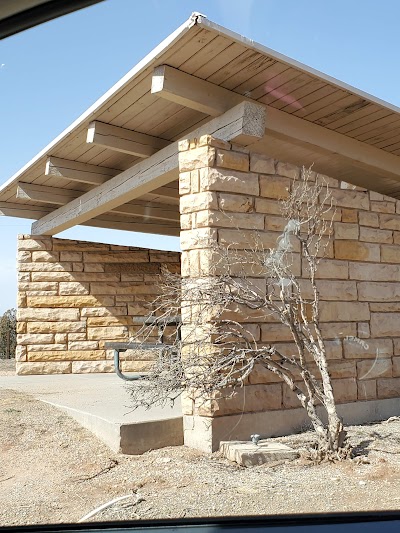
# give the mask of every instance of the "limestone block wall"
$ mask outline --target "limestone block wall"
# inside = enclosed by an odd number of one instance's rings
[[[173,272],[180,272],[180,253],[138,248],[60,239],[44,236],[19,235],[18,240],[18,274],[17,373],[22,374],[109,372],[113,371],[112,351],[105,351],[104,346],[107,341],[126,341],[138,327],[132,324],[132,317],[146,316],[158,291],[156,280],[163,264]],[[141,360],[132,350],[122,363],[122,369],[126,371],[145,371],[151,363],[151,354],[140,353]]]
[[[326,177],[337,207],[334,219],[333,237],[318,272],[321,301],[321,322],[327,345],[330,369],[335,393],[339,403],[357,402],[400,397],[400,201]],[[206,136],[180,143],[180,167],[182,275],[193,279],[212,274],[210,247],[216,242],[243,250],[243,258],[257,230],[265,248],[275,248],[285,224],[280,214],[279,199],[287,197],[294,178],[299,178],[300,169],[290,164],[274,160],[241,147]],[[191,416],[219,417],[274,410],[285,410],[301,406],[297,398],[272,372],[257,370],[250,377],[249,384],[233,398],[216,403],[211,408],[197,407],[191,398],[184,398],[183,407],[189,426]],[[294,353],[290,330],[274,319],[264,320],[249,316],[243,318],[257,341],[277,344],[281,350]],[[304,276],[305,267],[297,253],[293,264],[299,277]],[[186,323],[190,327],[190,317]]]

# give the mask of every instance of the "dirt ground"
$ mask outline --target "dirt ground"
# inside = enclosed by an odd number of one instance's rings
[[[400,509],[400,419],[396,417],[385,422],[349,428],[351,444],[357,446],[356,457],[343,463],[312,465],[303,458],[292,462],[270,464],[246,469],[230,463],[217,455],[205,455],[184,447],[173,447],[152,451],[140,456],[126,456],[114,453],[90,433],[61,411],[28,395],[9,390],[0,390],[0,526],[68,522],[75,522],[99,506],[117,497],[128,495],[126,499],[95,515],[91,520],[112,520],[236,515],[324,512]],[[302,450],[313,439],[311,432],[276,440]]]

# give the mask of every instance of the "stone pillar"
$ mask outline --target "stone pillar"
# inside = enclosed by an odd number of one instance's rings
[[[348,423],[360,423],[397,414],[400,404],[400,201],[326,177],[336,206],[332,238],[318,272],[321,306],[321,326],[325,338],[334,390],[342,414]],[[285,224],[280,214],[279,200],[287,196],[293,180],[301,175],[299,167],[248,151],[242,147],[206,136],[180,142],[179,164],[180,170],[179,185],[180,189],[182,276],[196,280],[213,274],[211,244],[233,245],[243,252],[243,265],[246,265],[246,249],[257,231],[265,248],[275,248]],[[208,452],[218,449],[219,440],[246,439],[253,433],[269,436],[288,434],[307,425],[308,420],[295,395],[271,372],[258,370],[250,375],[248,384],[232,399],[215,403],[207,410],[204,406],[200,408],[187,396],[183,401],[185,443]],[[276,320],[249,316],[243,319],[255,338],[265,344],[274,343],[285,353],[295,353],[290,331]],[[298,253],[294,255],[295,275],[306,275]],[[183,329],[191,323],[190,313],[185,313]]]

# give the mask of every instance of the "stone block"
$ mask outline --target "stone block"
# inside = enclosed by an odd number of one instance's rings
[[[198,404],[197,411],[200,416],[221,416],[246,412],[256,412],[280,409],[282,405],[282,385],[277,383],[265,385],[253,385],[236,389],[234,395],[229,397],[230,391],[226,389],[221,393],[225,396],[209,402],[202,401]]]
[[[27,331],[30,333],[42,333],[40,334],[49,333],[55,334],[58,333],[71,333],[84,332],[86,329],[86,321],[54,322],[42,321],[40,322],[27,322]]]
[[[400,313],[371,313],[371,320],[370,324],[371,328],[371,335],[376,338],[377,337],[394,337],[398,336],[399,332],[400,317]]]
[[[92,328],[88,329],[88,340],[104,340],[127,339],[128,331],[126,326],[114,326],[110,327],[100,327]]]
[[[278,242],[281,237],[281,232],[268,232],[266,231],[262,232],[240,229],[220,229],[218,232],[218,239],[220,244],[229,245],[232,249],[237,250],[251,249],[254,250],[269,250],[270,248],[274,249],[278,246]],[[300,251],[299,241],[292,237],[291,242],[293,250],[296,253]]]
[[[350,279],[372,281],[400,281],[400,265],[369,264],[349,263],[349,275]]]
[[[368,322],[360,322],[358,325],[357,332],[358,330],[358,337],[362,339],[371,337],[370,336],[370,326]]]
[[[251,152],[250,157],[250,171],[263,174],[275,174],[275,160],[264,155]]]
[[[283,384],[283,407],[287,409],[298,408],[302,406],[300,401],[297,396],[295,392],[290,389],[286,384]],[[301,391],[304,387],[304,386],[302,382],[297,382],[296,385]]]
[[[287,220],[286,220],[281,216],[275,216],[267,215],[265,218],[265,229],[268,231],[276,231],[283,232],[287,224]]]
[[[132,325],[133,321],[133,316],[105,316],[101,317],[89,317],[87,320],[87,327],[100,327],[117,326],[121,326]],[[145,309],[143,303],[138,306],[141,312],[137,313],[132,313],[131,305],[133,306],[136,304],[129,304],[130,311],[129,314],[131,315],[135,314],[139,316],[145,316],[149,311]]]
[[[371,201],[370,204],[370,208],[372,212],[383,213],[395,213],[395,204],[390,202],[384,201]]]
[[[102,283],[91,283],[90,288],[91,296],[87,298],[91,298],[98,299],[93,295],[111,295],[109,296],[99,296],[100,305],[109,305],[113,303],[113,300],[108,303],[108,299],[113,295],[121,294],[128,295],[153,295],[158,294],[159,288],[154,283],[150,284],[137,283],[133,282],[112,282],[108,283],[104,282]]]
[[[185,231],[181,231],[180,238],[181,249],[184,251],[188,250],[197,249],[209,248],[214,245],[217,241],[218,231],[214,228],[198,228],[194,230]]]
[[[393,356],[392,361],[393,369],[392,367],[394,377],[400,377],[400,357],[394,357]],[[394,352],[399,354],[398,350]]]
[[[39,251],[33,251],[32,254],[32,261],[35,262],[42,262],[46,263],[51,262],[56,262],[60,261],[60,257],[59,252],[41,250]]]
[[[78,374],[85,373],[107,373],[114,372],[114,366],[113,361],[106,360],[102,361],[72,361],[72,373]]]
[[[111,249],[110,245],[108,244],[89,242],[70,240],[53,238],[53,250],[58,251],[98,251],[102,250],[106,251]]]
[[[382,399],[387,398],[396,398],[400,397],[400,378],[383,378],[377,380],[377,394],[378,398]]]
[[[81,296],[30,296],[27,300],[28,306],[33,308],[38,307],[46,307],[71,308],[87,307],[108,306],[112,306],[114,303],[114,297],[108,296],[102,296],[98,298],[92,295],[83,295]]]
[[[321,259],[316,274],[316,279],[331,279],[344,280],[348,279],[349,275],[349,265],[347,261],[343,261],[330,259]],[[303,258],[302,269],[304,277],[309,275],[309,270],[307,261]]]
[[[149,261],[149,252],[146,250],[141,250],[139,251],[124,251],[119,252],[117,251],[100,253],[102,252],[83,252],[83,263],[140,263]]]
[[[344,350],[344,357],[348,359],[372,359],[387,358],[393,355],[393,347],[391,339],[371,339],[361,340],[356,337],[352,338],[344,338],[343,344]]]
[[[214,164],[216,156],[216,149],[207,145],[202,147],[197,148],[187,151],[179,153],[179,172],[186,172],[206,167],[212,167]]]
[[[54,342],[57,344],[63,344],[67,343],[67,339],[68,337],[67,333],[56,333],[55,335]]]
[[[260,198],[255,198],[255,208],[256,212],[275,215],[282,215],[281,207],[280,203],[276,199]]]
[[[86,332],[82,332],[84,333],[68,333],[67,338],[68,336],[68,341],[75,341],[82,340],[86,340]]]
[[[56,262],[52,263],[48,262],[46,263],[23,263],[18,266],[19,271],[24,272],[43,272],[41,273],[50,272],[72,272],[72,263],[67,263],[63,262],[63,263]]]
[[[221,211],[225,211],[243,213],[248,213],[253,211],[254,198],[250,196],[236,194],[224,193],[218,193],[218,201],[219,207]]]
[[[242,229],[264,230],[264,215],[255,213],[235,213],[233,216],[228,213],[224,213],[218,210],[206,210],[204,211],[200,211],[196,213],[196,225],[199,227],[215,227],[236,228],[240,231]]]
[[[368,321],[370,317],[369,309],[367,303],[359,302],[345,302],[323,301],[320,305],[320,322],[336,322],[341,321],[345,322],[354,321]]]
[[[97,341],[90,341],[83,340],[79,341],[69,341],[68,344],[68,350],[73,351],[95,350],[97,350],[99,346]]]
[[[342,222],[349,223],[358,223],[358,211],[353,209],[342,208],[342,216],[341,218]]]
[[[188,172],[180,172],[179,175],[179,192],[180,196],[182,196],[191,192],[191,178],[190,171]]]
[[[20,263],[30,263],[32,259],[32,253],[29,251],[18,251],[17,254],[17,262]]]
[[[370,379],[363,381],[357,381],[358,395],[358,400],[364,401],[367,400],[372,400],[377,398],[377,384],[375,379]]]
[[[27,348],[28,347],[24,346],[17,345],[15,351],[15,358],[17,362],[20,362],[27,361]]]
[[[296,179],[300,178],[300,173],[301,175],[300,169],[299,167],[289,163],[278,161],[276,165],[276,173],[277,175],[286,177],[292,179]]]
[[[154,361],[150,360],[126,360],[121,362],[121,368],[122,372],[150,372],[154,365]]]
[[[81,309],[81,317],[112,316],[118,316],[127,315],[127,305],[125,304],[123,305],[106,307],[84,308]]]
[[[334,242],[335,254],[335,258],[339,259],[374,262],[380,262],[380,246],[377,244],[365,243],[349,240],[339,240]]]
[[[375,379],[378,378],[392,377],[392,361],[390,357],[385,359],[381,358],[374,359],[359,361],[357,363],[357,376],[359,380]]]
[[[288,197],[291,185],[290,179],[277,176],[260,176],[260,195],[265,198],[278,199],[276,200],[285,199]]]
[[[332,379],[332,385],[335,399],[337,403],[341,403],[352,402],[357,400],[357,382],[356,378],[346,378],[342,379]]]
[[[390,230],[382,230],[374,228],[364,227],[360,227],[360,241],[383,244],[384,243],[388,244],[393,243],[393,232]],[[382,253],[382,262],[383,260],[383,251]]]
[[[82,252],[62,251],[60,253],[60,261],[82,262]]]
[[[267,324],[261,324],[261,340],[264,342],[273,343],[278,342],[293,341],[293,337],[290,330],[288,326],[280,323],[271,323]]]
[[[31,375],[54,374],[66,374],[71,373],[72,363],[63,361],[65,362],[25,362],[17,365],[16,369],[18,375]]]
[[[197,194],[188,194],[184,196],[180,199],[180,212],[182,214],[195,212],[208,209],[218,209],[218,204],[217,193],[209,191],[205,191]]]
[[[360,226],[366,226],[375,228],[379,228],[379,217],[377,213],[373,213],[368,211],[360,211],[359,214],[359,222]]]
[[[59,282],[59,295],[89,295],[89,283],[73,282]]]
[[[54,334],[41,334],[29,333],[27,334],[17,334],[17,343],[20,345],[43,344],[52,344],[54,341]]]
[[[320,328],[324,339],[338,339],[343,338],[347,336],[357,336],[357,324],[353,322],[335,322],[333,323],[321,323]]]
[[[17,310],[17,317],[18,321],[40,321],[53,322],[59,320],[63,322],[72,321],[80,321],[79,309],[60,308],[23,308]]]
[[[374,282],[358,282],[358,293],[360,301],[379,302],[398,302],[400,299],[400,283],[398,282],[388,283],[390,282]]]
[[[320,295],[321,300],[331,300],[352,301],[357,300],[357,286],[355,281],[337,281],[331,280],[328,282],[324,280],[318,280],[316,284]]]
[[[328,366],[330,376],[334,379],[338,379],[352,377],[356,377],[356,361],[348,361],[344,360],[336,361],[338,360],[329,361]]]
[[[260,364],[256,364],[253,369],[249,376],[248,380],[250,385],[262,384],[275,383],[281,383],[282,379],[276,374],[270,370],[267,369],[264,365]]]
[[[242,172],[224,169],[206,168],[200,170],[200,189],[203,191],[208,191],[231,192],[239,194],[246,194],[258,196],[259,192],[259,184],[258,175],[250,172]]]
[[[381,261],[385,263],[400,263],[400,246],[396,245],[387,245],[383,244],[381,247]]]
[[[216,155],[216,159],[215,163],[217,167],[246,172],[249,171],[249,155],[244,153],[236,152],[235,151],[218,149]]]
[[[335,205],[339,207],[349,208],[356,209],[365,210],[369,210],[369,200],[368,193],[351,190],[334,189],[330,190],[331,196]],[[324,194],[322,193],[322,199]]]
[[[359,236],[359,228],[358,224],[335,222],[334,225],[334,239],[350,239],[357,240]]]
[[[61,350],[51,351],[45,351],[41,352],[37,351],[33,352],[29,352],[28,357],[29,361],[64,361],[68,353],[68,361],[81,360],[85,361],[92,360],[105,360],[105,354],[104,350],[97,350],[75,351],[68,351],[66,355],[65,349]]]
[[[30,291],[31,293],[35,292],[54,291],[58,291],[58,283],[54,282],[20,282],[18,285],[18,289],[21,291]]]
[[[280,461],[288,461],[293,460],[299,457],[299,452],[283,444],[271,441],[260,440],[257,445],[251,442],[233,441],[222,441],[220,444],[220,451],[225,458],[231,462],[235,462],[241,466],[246,467],[258,466],[266,463]]]
[[[380,214],[379,216],[380,224],[380,228],[382,229],[386,229],[400,231],[400,215],[392,214]]]
[[[61,352],[61,351],[65,352],[67,349],[67,343],[54,343],[52,344],[36,344],[28,345],[28,360],[35,360],[33,356],[33,352]],[[66,358],[64,353],[63,359]],[[42,360],[40,358],[36,360]]]
[[[51,238],[47,237],[42,237],[38,238],[31,238],[18,241],[18,250],[36,251],[41,250],[46,250],[48,251],[52,249],[52,242]]]

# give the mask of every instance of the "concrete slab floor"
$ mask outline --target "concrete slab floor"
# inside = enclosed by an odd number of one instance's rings
[[[0,388],[16,390],[30,394],[37,399],[51,404],[65,411],[85,427],[93,432],[114,450],[124,453],[142,453],[148,449],[172,445],[178,445],[183,443],[183,435],[181,406],[179,400],[173,406],[157,407],[147,410],[142,408],[132,411],[126,383],[114,374],[68,374],[64,375],[0,376]]]

